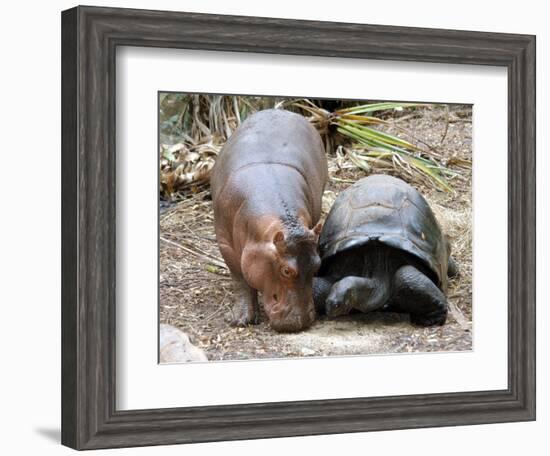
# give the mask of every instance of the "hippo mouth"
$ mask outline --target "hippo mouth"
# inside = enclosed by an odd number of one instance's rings
[[[270,327],[274,330],[281,333],[293,333],[308,329],[312,325],[315,320],[315,312],[313,303],[305,309],[300,307],[285,305],[281,303],[276,303],[265,310],[268,317]]]

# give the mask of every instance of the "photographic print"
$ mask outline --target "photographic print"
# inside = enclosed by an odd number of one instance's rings
[[[158,92],[159,143],[159,359],[161,363],[194,362],[457,351],[472,350],[472,105],[396,101],[332,99]]]

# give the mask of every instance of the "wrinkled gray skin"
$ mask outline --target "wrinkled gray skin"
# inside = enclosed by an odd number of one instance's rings
[[[314,281],[314,299],[317,312],[332,318],[347,314],[353,310],[364,312],[383,310],[409,313],[413,323],[424,326],[444,324],[447,314],[447,301],[445,296],[447,278],[457,274],[457,267],[450,255],[450,247],[425,199],[412,187],[400,180],[392,177],[375,175],[361,180],[340,194],[329,214],[321,235],[320,246],[322,265],[318,275]]]

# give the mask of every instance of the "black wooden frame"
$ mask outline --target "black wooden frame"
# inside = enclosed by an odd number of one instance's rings
[[[535,36],[321,22],[89,7],[78,7],[62,12],[62,443],[77,449],[84,449],[259,438],[533,420],[535,413]],[[509,138],[508,153],[508,300],[508,389],[491,391],[273,403],[123,411],[115,409],[115,49],[120,45],[324,56],[504,66],[508,69]]]

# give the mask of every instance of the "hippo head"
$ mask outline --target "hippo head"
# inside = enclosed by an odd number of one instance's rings
[[[254,248],[255,254],[243,256],[243,272],[249,284],[261,292],[263,301],[264,310],[268,318],[271,327],[278,332],[295,332],[306,329],[311,326],[315,319],[315,312],[312,289],[313,277],[319,268],[321,263],[318,251],[318,239],[322,226],[320,222],[311,229],[304,224],[296,223],[292,224],[277,224],[266,231],[266,237]]]

